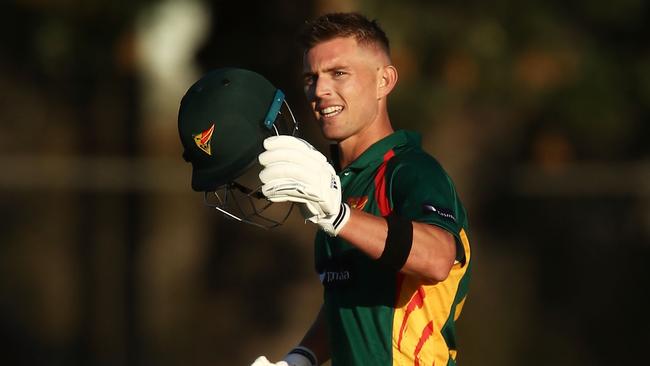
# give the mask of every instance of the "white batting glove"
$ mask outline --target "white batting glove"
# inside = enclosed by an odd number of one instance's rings
[[[289,366],[289,364],[285,361],[280,361],[276,363],[273,363],[268,360],[265,356],[260,356],[255,360],[251,366]]]
[[[319,364],[315,355],[312,351],[307,348],[302,346],[298,346],[288,353],[283,360],[276,363],[270,362],[265,356],[261,356],[257,358],[251,366],[315,366]]]
[[[258,175],[263,184],[262,192],[271,202],[284,202],[288,201],[302,203],[301,212],[305,219],[317,224],[331,236],[335,236],[348,221],[350,214],[349,206],[341,201],[341,187],[340,180],[334,169],[323,155],[307,142],[295,137],[283,135],[270,137],[264,140],[265,151],[259,155],[258,160],[264,168]]]

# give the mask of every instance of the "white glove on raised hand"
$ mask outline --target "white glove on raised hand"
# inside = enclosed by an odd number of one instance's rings
[[[312,351],[307,348],[302,346],[298,346],[288,353],[283,360],[276,363],[270,362],[265,356],[261,356],[257,358],[251,366],[315,366],[319,364],[315,355]]]
[[[323,154],[318,151],[306,141],[295,137],[283,135],[270,137],[264,140],[265,151],[259,155],[258,160],[264,168],[258,175],[263,184],[262,192],[271,202],[284,202],[289,201],[303,204],[300,211],[306,219],[317,224],[330,235],[335,236],[348,221],[350,213],[349,205],[341,202],[341,186],[339,178]]]
[[[289,364],[285,361],[280,361],[276,363],[273,363],[268,360],[265,356],[259,356],[254,362],[251,366],[289,366]]]

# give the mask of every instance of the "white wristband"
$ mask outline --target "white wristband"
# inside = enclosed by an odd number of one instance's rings
[[[318,362],[316,357],[314,353],[309,349],[302,346],[298,346],[289,352],[283,360],[291,366],[317,366]]]
[[[309,221],[316,222],[320,227],[320,228],[330,236],[334,237],[338,235],[341,230],[347,223],[350,217],[350,206],[346,203],[341,203],[339,212],[338,212],[337,216],[329,216],[321,219],[311,220]]]
[[[333,223],[334,231],[334,236],[336,236],[347,223],[350,217],[350,206],[346,203],[341,203],[339,214]]]

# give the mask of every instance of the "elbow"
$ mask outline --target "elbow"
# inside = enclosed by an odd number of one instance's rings
[[[418,225],[419,240],[414,240],[413,263],[413,269],[426,284],[433,284],[444,281],[448,278],[455,261],[456,255],[456,245],[454,237],[449,233],[442,229],[432,225]],[[414,234],[416,231],[414,226]]]
[[[451,269],[453,265],[453,258],[451,261],[446,259],[439,259],[434,261],[430,265],[427,274],[426,278],[427,282],[436,283],[445,281],[449,276]]]
[[[455,240],[451,234],[444,232],[439,238],[439,245],[437,250],[429,255],[429,262],[428,266],[429,270],[429,279],[436,282],[440,282],[444,281],[448,278],[456,259],[456,249]],[[437,232],[440,234],[442,229]]]
[[[427,260],[423,263],[424,267],[422,268],[421,275],[427,284],[433,284],[444,281],[448,278],[455,262],[455,250],[451,250],[448,252],[429,256]]]
[[[410,266],[410,268],[403,268],[402,271],[407,274],[413,275],[420,278],[421,281],[427,285],[433,285],[446,280],[449,276],[453,264],[453,260],[449,262],[439,258],[437,259],[430,259],[419,263],[419,266]]]

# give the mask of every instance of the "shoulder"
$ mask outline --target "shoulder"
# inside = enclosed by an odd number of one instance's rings
[[[433,204],[437,207],[454,208],[458,205],[458,197],[454,183],[442,166],[434,157],[420,149],[414,148],[397,154],[388,162],[386,168],[387,190],[392,203],[397,206],[413,206],[409,210],[416,210],[424,204]]]
[[[460,228],[467,226],[465,210],[452,180],[439,162],[434,157],[420,149],[414,148],[395,155],[387,164],[387,170],[388,184],[387,193],[393,208],[397,213],[416,221],[437,225],[456,235],[460,232]]]
[[[437,159],[421,149],[416,147],[412,147],[403,151],[397,152],[395,156],[387,163],[387,173],[391,178],[399,177],[401,181],[408,178],[425,180],[428,184],[437,182],[450,185],[451,181],[447,173]]]

